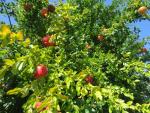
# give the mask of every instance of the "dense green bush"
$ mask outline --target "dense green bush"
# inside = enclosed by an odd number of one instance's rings
[[[150,65],[148,62],[150,54],[148,50],[143,46],[149,41],[148,38],[140,42],[139,40],[139,30],[135,27],[132,31],[128,25],[133,22],[145,19],[150,19],[148,14],[145,11],[149,9],[139,10],[140,7],[145,6],[145,8],[149,8],[150,4],[147,0],[126,0],[113,0],[111,5],[106,5],[105,0],[68,0],[64,3],[60,1],[58,4],[49,4],[49,2],[45,0],[16,0],[14,7],[13,5],[14,16],[17,22],[17,26],[11,30],[5,25],[1,25],[0,34],[0,68],[1,66],[0,73],[0,103],[2,106],[2,112],[8,113],[13,111],[29,113],[43,112],[52,113],[102,113],[150,113]]]

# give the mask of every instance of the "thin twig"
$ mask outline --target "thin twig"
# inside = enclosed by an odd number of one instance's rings
[[[3,4],[3,6],[5,10],[9,20],[9,23],[12,30],[12,25],[11,21],[10,16],[5,5],[5,1],[1,0],[1,1]]]

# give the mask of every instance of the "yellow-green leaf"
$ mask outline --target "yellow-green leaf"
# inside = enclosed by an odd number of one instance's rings
[[[7,95],[16,95],[21,92],[22,92],[22,88],[14,88],[16,89],[9,90],[7,93]]]
[[[96,98],[100,100],[102,100],[102,95],[100,91],[96,91],[95,94]]]
[[[9,66],[10,67],[14,65],[15,61],[10,59],[4,59],[5,65]]]

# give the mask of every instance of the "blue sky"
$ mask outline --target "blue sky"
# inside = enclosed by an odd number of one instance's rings
[[[140,39],[144,38],[145,37],[150,36],[150,21],[146,20],[143,21],[139,22],[138,22],[131,24],[131,26],[135,26],[134,25],[140,28],[141,30],[140,35]],[[3,15],[0,15],[0,21],[6,21],[4,22],[8,23],[8,19],[7,16]],[[111,3],[111,0],[106,0],[106,3],[109,4]],[[15,21],[12,17],[11,20],[14,25],[15,23]],[[51,2],[55,2],[59,0],[57,0],[48,0]],[[150,45],[146,45],[147,48],[150,48]],[[5,0],[8,2],[13,1],[11,0]]]

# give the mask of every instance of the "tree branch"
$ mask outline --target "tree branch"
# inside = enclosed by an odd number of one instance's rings
[[[12,23],[10,17],[10,16],[5,5],[5,1],[3,0],[0,1],[3,3],[3,6],[5,10],[8,17],[9,23],[12,30]]]

